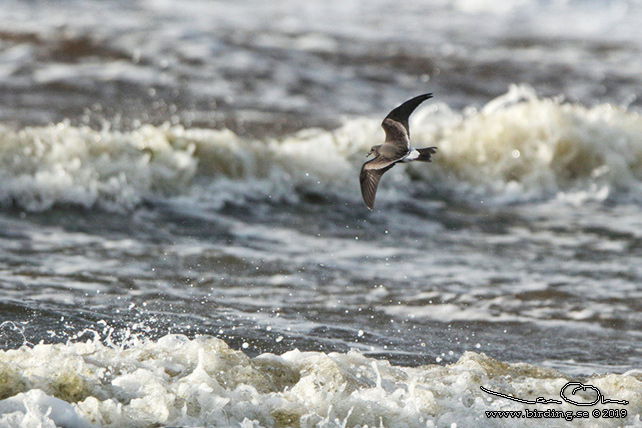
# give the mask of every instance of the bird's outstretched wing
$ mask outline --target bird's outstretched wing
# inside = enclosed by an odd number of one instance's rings
[[[424,101],[432,97],[432,93],[427,93],[415,97],[405,102],[391,111],[386,117],[382,123],[382,126],[386,134],[386,141],[389,142],[399,144],[398,142],[409,142],[409,127],[408,120],[413,111]]]
[[[396,164],[394,161],[388,159],[376,158],[363,164],[360,174],[360,185],[363,199],[367,207],[371,210],[373,209],[377,188],[382,175]]]

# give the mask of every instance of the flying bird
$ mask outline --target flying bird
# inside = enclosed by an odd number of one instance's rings
[[[408,118],[415,109],[424,101],[432,97],[432,93],[426,93],[410,99],[391,111],[382,122],[386,138],[383,144],[373,146],[367,156],[373,155],[374,158],[364,163],[360,173],[360,181],[362,196],[367,207],[372,210],[374,206],[375,196],[379,182],[383,174],[399,162],[408,162],[415,161],[430,162],[432,154],[436,152],[436,147],[417,149],[411,147],[410,142]]]

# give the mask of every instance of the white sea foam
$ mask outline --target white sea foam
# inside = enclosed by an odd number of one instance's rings
[[[383,139],[378,119],[352,119],[336,130],[307,129],[282,138],[245,139],[227,130],[186,129],[179,126],[143,126],[131,132],[99,130],[62,124],[16,131],[0,126],[0,202],[14,203],[26,210],[44,210],[55,204],[73,204],[111,209],[132,209],[145,199],[184,194],[214,201],[237,200],[247,197],[296,199],[302,190],[355,196],[358,192],[358,170],[370,146]],[[462,198],[487,199],[500,203],[555,198],[577,204],[587,200],[598,200],[623,195],[642,198],[642,120],[638,114],[610,105],[601,105],[591,108],[538,97],[529,87],[513,86],[507,94],[492,101],[479,111],[456,112],[439,103],[421,109],[411,118],[412,138],[415,146],[434,145],[440,147],[431,165],[421,164],[391,170],[381,184],[382,200],[403,196],[385,192],[406,184],[425,195],[436,189]]]
[[[20,393],[12,397],[0,401],[0,425],[10,427],[59,427],[82,428],[90,428],[94,426],[78,415],[74,406],[64,401],[53,396],[48,395],[39,389],[33,389],[25,393]]]
[[[421,170],[425,177],[449,183],[448,187],[476,195],[506,200],[527,200],[556,196],[579,199],[602,199],[614,193],[626,193],[639,197],[642,193],[642,120],[639,115],[611,105],[601,105],[591,108],[563,102],[557,99],[540,99],[530,88],[523,86],[512,86],[507,94],[488,103],[481,111],[462,115],[446,126],[440,126],[432,140],[440,147],[439,156],[432,169]],[[414,122],[416,133],[435,133],[434,125],[430,124],[430,111],[419,111]]]
[[[175,190],[187,184],[196,171],[196,162],[192,154],[193,146],[181,147],[172,146],[164,129],[145,126],[128,134],[106,130],[96,131],[86,127],[78,128],[62,123],[42,128],[26,128],[16,132],[0,127],[0,180],[0,201],[15,203],[26,210],[44,210],[57,203],[82,205],[86,207],[97,206],[116,209],[129,209],[140,203],[141,199],[153,192],[161,193]]]
[[[253,358],[231,349],[221,340],[210,337],[191,339],[178,335],[169,335],[158,340],[133,343],[128,348],[108,347],[96,341],[26,347],[0,353],[0,404],[0,426],[85,426],[124,427],[167,426],[237,426],[366,427],[534,426],[531,419],[494,419],[485,417],[485,410],[533,410],[534,405],[525,405],[482,392],[480,386],[508,395],[534,400],[538,397],[559,398],[559,390],[571,379],[558,371],[525,364],[509,364],[472,352],[465,352],[457,363],[445,366],[434,365],[415,367],[392,366],[387,361],[368,358],[357,352],[331,353],[289,351],[282,355],[266,354]],[[627,417],[599,420],[602,426],[642,426],[642,378],[636,371],[624,375],[606,374],[585,379],[582,383],[594,385],[606,398],[629,401],[628,405],[604,405],[599,408],[627,409]],[[539,410],[575,411],[584,409],[566,403],[538,405]],[[563,419],[537,419],[537,426],[565,426],[569,422]],[[597,418],[575,420],[576,426],[594,426]]]

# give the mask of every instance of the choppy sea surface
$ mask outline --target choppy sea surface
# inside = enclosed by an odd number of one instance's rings
[[[160,426],[341,427],[568,426],[571,411],[575,426],[642,426],[642,106],[639,97],[642,84],[642,3],[631,1],[480,0],[396,2],[386,0],[262,1],[76,0],[6,1],[0,9],[0,427],[156,427]],[[362,203],[357,176],[370,146],[383,142],[381,119],[399,103],[424,91],[435,94],[410,117],[411,138],[415,147],[438,146],[432,163],[395,167],[383,177],[373,213]],[[567,383],[583,384],[570,401],[559,399]],[[491,416],[487,411],[522,411],[522,418]],[[534,420],[532,410],[551,412]]]

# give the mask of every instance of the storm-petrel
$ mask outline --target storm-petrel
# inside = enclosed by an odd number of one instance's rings
[[[382,175],[396,164],[400,162],[422,161],[431,162],[431,155],[436,152],[437,147],[431,147],[420,149],[416,149],[410,146],[408,118],[415,109],[425,100],[431,98],[433,94],[427,93],[410,99],[391,111],[382,122],[382,126],[385,132],[385,142],[380,145],[373,146],[367,156],[374,155],[375,157],[363,164],[360,175],[360,182],[363,199],[367,207],[371,210],[373,209],[377,187]]]

